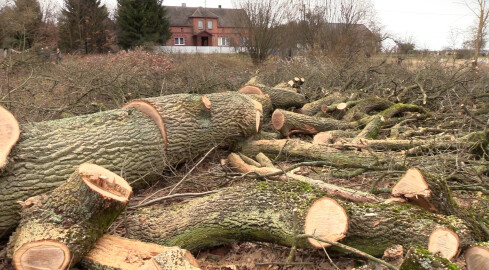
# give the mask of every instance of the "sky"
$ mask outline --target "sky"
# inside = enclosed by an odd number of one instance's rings
[[[417,49],[441,50],[447,47],[460,47],[462,42],[466,38],[471,26],[475,24],[475,16],[467,7],[464,3],[465,0],[371,0],[375,7],[378,22],[382,27],[383,31],[398,39],[414,41]],[[188,7],[200,6],[215,7],[220,5],[224,8],[233,8],[234,0],[164,0],[162,4],[172,6],[178,6],[185,2]],[[114,9],[116,5],[116,0],[101,0],[110,9]],[[387,42],[388,47],[391,43]]]

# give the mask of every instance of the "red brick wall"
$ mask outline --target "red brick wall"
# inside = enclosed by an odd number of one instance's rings
[[[172,33],[171,38],[167,41],[166,46],[174,46],[174,37],[184,37],[185,42],[185,46],[195,46],[198,44],[194,44],[193,35],[194,35],[202,31],[206,31],[212,35],[209,40],[209,46],[218,46],[218,37],[231,37],[231,46],[238,44],[240,40],[240,36],[239,29],[232,28],[226,27],[224,28],[218,27],[217,19],[205,18],[192,18],[192,26],[171,26],[170,29]],[[203,21],[203,29],[198,29],[198,23],[199,19]],[[208,21],[212,21],[212,29],[208,29]]]

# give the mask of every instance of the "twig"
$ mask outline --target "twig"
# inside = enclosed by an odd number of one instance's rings
[[[297,230],[298,224],[297,209],[294,208],[292,211],[293,219],[293,234],[294,236],[292,242],[292,246],[288,257],[286,261],[289,264],[293,262],[294,262],[296,253],[297,245],[297,240],[296,236],[298,235]]]
[[[178,183],[172,188],[168,194],[169,195],[171,195],[176,188],[181,185],[194,169],[203,162],[203,161],[213,150],[217,148],[217,146],[214,146],[192,167]]]
[[[297,236],[297,239],[303,239],[312,238],[315,240],[322,242],[328,243],[328,244],[336,246],[351,252],[363,257],[381,264],[393,270],[398,270],[398,268],[393,265],[388,263],[383,260],[379,259],[359,250],[346,245],[342,244],[338,242],[326,240],[310,234],[302,234]]]
[[[175,198],[188,197],[198,197],[213,194],[218,192],[221,190],[214,190],[212,191],[205,192],[199,193],[187,193],[175,194],[162,197],[151,200],[145,203],[140,204],[136,206],[128,207],[128,209],[136,209],[142,207],[143,207],[159,202],[166,200]]]

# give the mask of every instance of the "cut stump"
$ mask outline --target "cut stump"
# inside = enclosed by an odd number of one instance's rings
[[[465,253],[464,256],[466,260],[467,270],[482,270],[489,269],[489,244],[485,243],[480,243],[477,245],[475,245],[468,248]]]
[[[18,123],[16,119],[8,110],[1,106],[0,107],[0,169],[4,167],[7,162],[7,158],[11,150],[18,140],[20,136],[20,128]]]
[[[125,207],[132,193],[132,189],[126,181],[117,175],[97,165],[86,163],[80,166],[65,183],[47,194],[30,198],[23,203],[22,219],[16,231],[9,240],[9,255],[12,256],[14,266],[18,269],[67,269],[78,262],[91,248]]]
[[[459,245],[460,241],[458,235],[450,229],[441,227],[434,230],[430,236],[428,246],[428,250],[434,254],[439,254],[446,259],[450,260],[458,253]]]
[[[308,211],[305,221],[304,229],[306,234],[311,234],[316,236],[319,238],[336,242],[344,238],[348,229],[348,217],[343,207],[335,200],[327,197],[324,197],[314,202]],[[331,246],[330,244],[322,242],[309,238],[308,241],[314,247],[319,248]]]

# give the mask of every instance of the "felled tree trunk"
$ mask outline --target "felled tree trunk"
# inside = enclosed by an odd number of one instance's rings
[[[372,98],[367,98],[360,101],[356,103],[354,107],[349,109],[343,117],[343,120],[348,122],[358,120],[367,116],[370,112],[375,111],[380,111],[384,110],[388,108],[394,104],[388,100],[376,97],[370,97]]]
[[[166,247],[158,245],[106,234],[100,238],[88,254],[84,256],[80,263],[85,269],[97,269],[112,270],[123,269],[127,270],[152,269],[180,269],[179,266],[189,267],[184,269],[198,269],[198,264],[194,257],[188,251],[175,247]],[[153,259],[158,256],[166,258],[166,268],[159,268]]]
[[[332,211],[328,208],[310,208],[318,199],[323,197],[323,192],[304,183],[292,182],[275,182],[251,184],[229,188],[215,194],[175,206],[167,207],[156,206],[138,209],[127,217],[127,229],[129,237],[163,245],[176,245],[192,251],[236,241],[255,241],[268,242],[291,246],[294,240],[293,221],[293,209],[297,209],[297,233],[314,231],[314,226],[306,230],[304,226],[308,219],[315,218],[317,224],[336,223],[340,221],[341,211]],[[337,202],[345,212],[348,218],[348,229],[342,243],[374,255],[382,255],[385,249],[395,244],[410,246],[418,244],[426,247],[433,230],[439,227],[450,227],[458,234],[461,247],[467,246],[472,239],[469,231],[463,221],[455,217],[447,217],[430,213],[420,208],[405,204],[354,203],[337,200]],[[326,226],[317,228],[315,234],[319,236],[330,229]],[[296,247],[303,248],[312,247],[304,240],[299,240]]]
[[[307,115],[312,116],[316,114],[321,111],[322,106],[328,106],[335,102],[341,102],[345,100],[345,98],[342,98],[340,93],[336,92],[333,93],[328,95],[327,96],[312,102],[306,104],[297,112]]]
[[[160,172],[169,167],[194,158],[205,153],[214,145],[229,146],[255,134],[260,125],[261,105],[245,95],[237,93],[220,93],[205,96],[182,94],[136,101],[129,103],[127,108],[65,119],[21,125],[21,138],[11,152],[6,167],[0,173],[0,238],[15,227],[19,219],[20,206],[16,201],[22,201],[32,196],[48,192],[63,183],[78,165],[85,162],[93,162],[112,171],[120,172],[131,185],[135,187],[156,178]]]
[[[358,125],[356,124],[328,118],[314,117],[310,116],[283,110],[277,109],[272,115],[272,124],[275,130],[279,131],[283,136],[287,136],[293,133],[297,133],[314,134],[324,131],[335,130],[341,130],[354,128]]]
[[[59,269],[67,269],[75,264],[85,255],[108,228],[125,207],[132,193],[131,187],[124,179],[105,169],[96,165],[85,163],[76,170],[66,182],[51,192],[31,198],[24,202],[21,221],[16,231],[11,237],[9,244],[9,251],[16,269]]]
[[[281,108],[285,109],[293,107],[298,108],[302,107],[306,102],[305,96],[294,91],[288,90],[284,88],[274,88],[263,85],[264,84],[255,83],[253,84],[248,84],[237,91],[239,92],[249,94],[264,94],[269,95],[272,103],[275,108]]]

